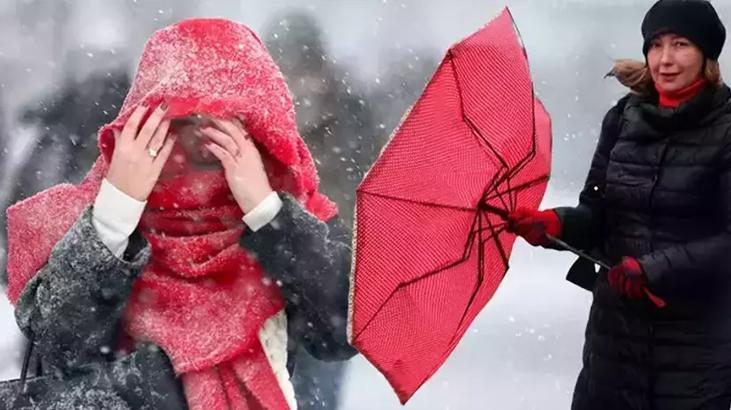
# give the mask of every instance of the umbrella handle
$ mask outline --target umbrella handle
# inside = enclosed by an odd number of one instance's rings
[[[608,270],[612,267],[607,263],[590,255],[583,251],[570,245],[563,241],[551,235],[546,234],[546,237],[550,243],[560,248],[571,252],[580,257],[588,260],[595,264],[600,266]],[[491,205],[483,202],[479,205],[484,209],[496,214],[508,222],[509,219],[509,211]],[[653,294],[650,290],[645,287],[643,290],[648,299],[658,308],[663,308],[667,306],[667,303],[661,298]]]
[[[607,263],[592,256],[579,249],[574,247],[559,239],[546,233],[546,237],[550,243],[558,247],[571,252],[580,257],[588,260],[595,264],[600,266],[606,269],[611,269],[611,266]]]
[[[611,269],[610,265],[605,262],[593,257],[590,255],[551,235],[546,234],[546,237],[550,243],[575,254],[578,256],[588,260],[606,269]],[[648,289],[645,287],[643,290],[648,299],[658,308],[664,308],[668,305],[663,299],[654,294]]]
[[[667,305],[666,301],[660,297],[654,294],[648,289],[645,286],[643,289],[645,293],[645,294],[648,298],[656,307],[661,308],[661,309],[666,307]]]

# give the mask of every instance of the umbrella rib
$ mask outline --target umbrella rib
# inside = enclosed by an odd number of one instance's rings
[[[378,309],[353,339],[357,339],[369,326],[372,322],[398,291],[419,281],[443,272],[468,260],[472,250],[476,235],[490,228],[481,227],[481,218],[480,213],[476,213],[475,217],[473,220],[471,231],[466,242],[462,257],[459,259],[442,267],[426,273],[410,280],[399,284]],[[476,296],[478,290],[474,290],[466,309],[460,322],[460,327],[463,320],[469,307]],[[493,234],[487,240],[497,236],[506,229],[497,229],[492,228]],[[483,280],[483,275],[478,274],[478,289]],[[506,257],[505,253],[501,252],[504,263],[507,267]],[[478,239],[480,249],[486,240]],[[502,252],[502,244],[498,241],[498,247]],[[493,227],[491,222],[489,226]],[[482,251],[478,248],[478,252]],[[477,224],[477,229],[474,228]]]
[[[449,209],[464,211],[469,212],[476,212],[478,208],[471,208],[445,204],[436,204],[418,200],[405,198],[396,197],[388,195],[376,193],[369,192],[364,190],[359,191],[363,193],[372,196],[378,197],[384,199],[394,200],[395,201],[422,205],[430,207]]]
[[[484,216],[481,212],[477,217],[478,221],[478,232],[473,236],[478,238],[477,243],[478,248],[477,267],[477,277],[474,289],[466,305],[461,319],[457,328],[457,333],[459,333],[459,329],[462,325],[475,299],[484,280],[484,248],[481,237],[483,228],[482,225]],[[452,341],[457,337],[456,333],[453,337]]]
[[[531,147],[526,157],[519,162],[511,173],[514,175],[523,170],[524,167],[527,167],[529,162],[536,158],[537,152],[537,140],[536,113],[535,108],[536,102],[535,89],[531,78],[529,78],[531,89],[531,118],[532,130]],[[528,58],[525,49],[523,48],[524,56],[526,60],[526,64],[528,64]]]
[[[405,287],[409,286],[414,283],[421,280],[428,278],[460,264],[466,260],[464,259],[460,259],[445,266],[432,271],[426,273],[418,277],[405,282],[400,283],[377,310],[373,315],[371,319],[365,324],[360,332],[352,339],[357,339],[360,334],[366,330],[372,321],[381,311],[388,303],[398,291]]]
[[[475,217],[473,220],[469,236],[468,236],[462,256],[457,260],[450,263],[449,264],[421,275],[408,281],[400,283],[397,286],[380,306],[364,326],[358,334],[353,337],[353,340],[357,339],[369,326],[371,322],[375,319],[382,310],[399,290],[411,285],[416,282],[433,276],[460,264],[465,262],[469,258],[474,240],[476,229],[475,231],[475,226],[477,223],[479,213],[476,213]]]
[[[453,70],[455,82],[458,92],[463,120],[467,123],[474,135],[475,133],[479,140],[483,141],[496,159],[501,163],[504,168],[508,168],[508,172],[503,175],[504,181],[509,185],[510,178],[515,176],[527,166],[530,161],[535,158],[537,152],[536,135],[536,123],[535,118],[536,114],[535,105],[536,103],[535,90],[532,80],[529,78],[531,93],[531,124],[532,128],[531,145],[530,149],[526,156],[519,161],[511,170],[503,156],[499,153],[490,141],[479,129],[469,117],[465,114],[464,105],[462,98],[462,89],[460,80],[456,73],[455,57],[451,49],[449,53],[450,60]],[[516,197],[509,195],[508,196],[511,209],[515,206]],[[521,47],[526,64],[528,66],[528,57],[525,48]],[[502,177],[495,187],[503,182]],[[509,187],[507,193],[514,192]],[[519,31],[516,36],[520,37]]]
[[[495,178],[491,182],[486,188],[486,192],[497,189],[500,184],[504,183],[508,185],[508,189],[505,192],[509,194],[521,188],[510,188],[510,179],[522,171],[535,156],[536,151],[535,148],[536,131],[535,122],[535,107],[532,103],[532,133],[531,150],[527,153],[526,157],[522,158],[512,169],[507,165],[507,161],[499,154],[495,148],[476,126],[472,120],[463,113],[463,119],[469,126],[473,134],[476,134],[478,139],[483,141],[484,143],[501,164],[501,169],[495,174]],[[507,205],[503,199],[499,198],[505,207],[515,208],[515,197],[508,195],[509,200]],[[532,88],[532,100],[536,99]]]
[[[488,200],[488,193],[493,190],[495,190],[498,185],[494,181],[498,179],[499,175],[497,173],[493,179],[484,189],[482,197],[480,201],[481,207],[489,210],[489,207],[486,207]],[[502,207],[510,209],[503,199],[499,197]]]
[[[504,264],[506,269],[508,268],[509,264],[509,257],[502,243],[499,239],[499,234],[505,230],[504,224],[502,229],[496,229],[495,225],[487,218],[488,228],[491,232],[491,235],[485,238],[481,238],[481,241],[486,242],[491,239],[494,239],[499,253]]]
[[[499,199],[501,195],[507,194],[511,192],[524,190],[540,184],[549,181],[549,175],[545,175],[535,179],[516,186],[509,190],[499,191],[494,191],[490,193],[491,194],[484,198],[487,200],[495,198]]]
[[[494,181],[492,181],[492,188],[496,188],[502,181],[503,176],[508,181],[508,176],[513,174],[509,169],[508,163],[503,156],[499,154],[493,145],[485,135],[481,131],[470,117],[465,114],[464,103],[462,96],[462,88],[460,80],[457,74],[457,69],[454,61],[455,57],[450,49],[449,54],[456,86],[458,90],[460,109],[463,120],[468,126],[477,139],[482,141],[500,164],[500,170],[496,173]],[[533,149],[535,146],[535,119],[534,104],[531,104],[533,111]],[[533,87],[531,86],[532,95],[530,100],[533,102],[535,98]],[[504,201],[500,201],[505,205]],[[486,190],[491,188],[486,187]],[[512,206],[512,201],[510,201]]]
[[[460,111],[462,114],[462,120],[466,123],[477,140],[481,140],[485,144],[492,155],[499,163],[499,169],[495,174],[492,181],[485,187],[485,191],[492,189],[496,189],[503,177],[509,173],[509,166],[503,156],[498,153],[494,146],[490,143],[489,139],[485,137],[481,131],[470,117],[466,115],[462,95],[462,88],[460,80],[457,74],[457,70],[454,53],[450,50],[448,53],[450,58],[450,63],[452,66],[452,70],[459,97]],[[501,199],[504,206],[506,206],[505,202]]]
[[[462,315],[458,326],[457,331],[450,342],[450,345],[454,340],[458,338],[459,330],[462,326],[464,322],[485,279],[484,274],[485,267],[484,248],[485,243],[489,240],[495,238],[495,242],[502,259],[505,271],[509,269],[509,259],[501,241],[499,239],[499,233],[505,229],[496,229],[490,220],[481,215],[477,233],[481,236],[484,232],[488,230],[492,231],[492,235],[486,238],[479,237],[478,259],[477,263],[478,267],[478,275],[475,287]],[[483,218],[487,221],[488,227],[482,227],[482,222]]]

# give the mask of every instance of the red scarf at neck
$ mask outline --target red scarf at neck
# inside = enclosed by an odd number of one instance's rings
[[[656,83],[655,87],[659,95],[659,106],[665,108],[676,108],[695,97],[707,84],[706,78],[700,78],[688,86],[680,90],[670,92],[666,92],[660,89]]]
[[[162,347],[170,357],[184,385],[189,405],[192,409],[264,407],[270,409],[283,409],[287,406],[258,339],[258,333],[265,321],[284,307],[284,301],[277,286],[266,280],[261,266],[240,247],[239,238],[245,228],[242,219],[243,213],[232,197],[222,170],[199,171],[188,167],[187,172],[159,182],[150,196],[139,226],[152,247],[152,258],[136,282],[125,313],[125,330],[136,340],[149,340]],[[226,381],[220,382],[221,374],[230,375],[232,389]],[[246,377],[247,372],[257,372],[257,378]],[[226,402],[237,401],[237,406],[227,407]]]

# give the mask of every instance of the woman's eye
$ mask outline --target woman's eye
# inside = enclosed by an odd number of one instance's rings
[[[674,46],[679,48],[681,47],[685,47],[689,45],[689,43],[685,41],[675,41],[673,44]]]

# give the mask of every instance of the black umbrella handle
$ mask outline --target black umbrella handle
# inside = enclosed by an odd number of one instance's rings
[[[569,251],[580,257],[588,260],[595,264],[607,269],[611,269],[611,266],[605,262],[593,257],[590,255],[576,248],[553,236],[546,234],[546,237],[550,243],[565,250]],[[664,308],[667,304],[663,299],[653,294],[647,287],[643,288],[644,292],[650,301],[658,308]]]
[[[546,237],[550,243],[560,248],[571,252],[580,257],[588,260],[595,264],[600,266],[608,270],[612,267],[607,263],[594,257],[583,251],[570,245],[563,241],[551,235],[547,234],[546,233]]]

